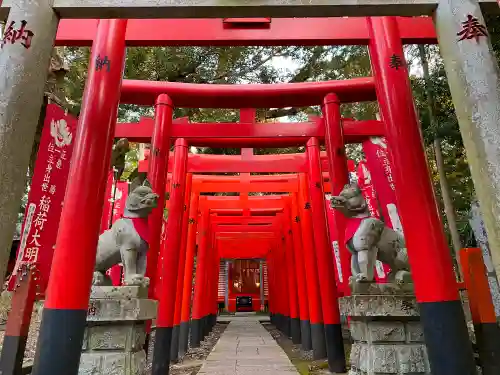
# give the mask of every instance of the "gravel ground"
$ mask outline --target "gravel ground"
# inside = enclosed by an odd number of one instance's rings
[[[27,341],[25,351],[25,362],[29,362],[32,361],[35,355],[37,341],[41,318],[41,303],[37,302],[35,306],[32,315],[30,327]],[[7,320],[8,314],[10,310],[10,293],[4,291],[0,297],[0,324],[5,324]],[[2,346],[5,333],[3,329],[0,332],[0,351]]]
[[[190,348],[184,357],[179,359],[177,363],[171,365],[170,374],[173,375],[193,375],[197,374],[205,359],[210,353],[222,334],[226,328],[228,324],[217,323],[210,334],[201,343],[200,348]],[[150,369],[151,363],[149,363],[148,373],[150,373]],[[149,360],[151,357],[151,349],[149,355]]]
[[[327,360],[320,360],[314,361],[312,351],[305,351],[301,350],[301,346],[292,343],[291,339],[287,337],[270,323],[263,323],[263,325],[269,332],[288,356],[293,364],[301,375],[322,375],[326,373],[324,371],[327,367]]]

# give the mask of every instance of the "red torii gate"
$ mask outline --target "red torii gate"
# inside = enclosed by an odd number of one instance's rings
[[[468,375],[474,371],[474,362],[452,269],[451,262],[429,178],[416,116],[412,100],[407,68],[403,64],[394,70],[389,63],[393,57],[402,59],[403,53],[398,19],[389,17],[375,17],[364,20],[368,36],[361,44],[368,44],[375,78],[352,79],[353,88],[343,83],[313,83],[296,86],[266,85],[251,88],[219,86],[195,88],[187,85],[125,81],[121,90],[127,20],[101,20],[94,41],[88,80],[83,103],[78,138],[81,142],[75,150],[65,205],[63,211],[39,340],[49,340],[40,348],[35,371],[36,375],[76,371],[85,321],[94,253],[88,250],[96,241],[100,218],[98,214],[103,197],[89,192],[103,191],[118,103],[121,97],[126,102],[156,106],[150,175],[153,186],[160,194],[160,206],[151,217],[152,231],[159,238],[173,106],[215,106],[259,107],[322,104],[326,120],[325,139],[334,194],[345,183],[346,173],[339,105],[343,101],[374,100],[376,91],[385,128],[384,133],[392,147],[392,159],[398,167],[394,176],[415,284],[431,365],[436,374]],[[327,273],[333,262],[326,260],[324,232],[312,239],[321,255],[315,268],[313,251],[303,251],[313,259],[306,259],[305,274],[319,272],[323,287],[308,295],[323,313],[324,318],[310,316],[311,329],[328,329],[329,338],[333,337],[328,355],[331,370],[343,372],[345,364],[336,303],[326,304],[324,298],[336,299],[332,276]],[[175,294],[169,289],[175,282],[177,270],[165,268],[161,285],[162,290],[157,325],[154,361],[155,374],[168,373],[168,358],[164,349],[170,346],[171,330],[174,319]],[[301,177],[298,201],[306,206],[302,213],[317,225],[325,201],[318,198],[323,194],[319,152],[317,140],[313,137],[307,148],[310,175]],[[187,157],[186,143],[177,143],[176,150],[184,149],[184,157],[176,157],[173,170],[173,183],[182,185],[170,197],[173,217],[181,217]],[[113,63],[108,71],[95,69],[98,56],[107,56]],[[178,257],[177,248],[163,254],[167,265],[177,264]],[[97,174],[97,181],[86,181],[86,163],[91,163]],[[70,275],[64,273],[68,262],[78,262],[81,266]],[[184,89],[198,91],[193,102],[179,93]],[[179,224],[169,219],[168,232],[178,233]],[[204,208],[201,219],[201,226],[209,224],[209,212]],[[310,91],[308,95],[295,98],[298,88]],[[56,330],[62,319],[67,322],[68,330]],[[152,260],[157,252],[158,245],[151,242]],[[345,43],[340,39],[335,41],[330,38],[324,42],[330,44]],[[311,196],[312,216],[309,209],[307,190]],[[411,181],[403,173],[410,169],[413,177]],[[75,236],[83,240],[75,244]],[[255,40],[243,44],[261,43]],[[202,243],[210,239],[202,236]],[[94,98],[103,98],[95,104]]]
[[[286,209],[286,197],[280,196],[248,197],[241,196],[239,197],[204,197],[204,204],[209,214],[226,215],[242,214],[242,216],[219,217],[210,215],[211,227],[218,224],[225,225],[238,222],[246,225],[264,220],[268,222],[273,220],[271,215],[260,218],[253,216],[245,216],[245,212],[249,215],[255,214],[278,215]],[[238,191],[247,193],[251,191],[280,192],[298,192],[298,174],[277,176],[251,176],[247,179],[237,176],[193,176],[191,191],[194,194],[217,191]],[[290,333],[295,342],[300,342],[300,336],[301,324],[308,323],[308,316],[303,313],[299,319],[298,308],[292,311],[282,310],[277,315],[277,323],[285,332]],[[192,328],[192,342],[196,345],[213,321],[213,314],[197,306],[194,310],[197,317]],[[245,236],[250,235],[254,240],[256,233],[250,233],[269,229],[251,225],[247,227],[233,225],[231,238]],[[184,352],[187,331],[182,329],[188,322],[175,319],[173,338],[180,334],[179,344],[180,350]],[[210,305],[210,299],[215,297],[199,293],[196,301],[196,306],[203,305]],[[301,283],[305,279],[295,277],[293,271],[289,271],[290,282],[289,286],[296,282]],[[311,349],[311,336],[307,334],[304,338],[306,348]],[[191,274],[191,268],[187,266],[184,280],[189,280],[188,285],[192,277],[185,277]],[[294,295],[299,291],[294,287],[289,287],[289,294]],[[287,246],[291,246],[301,239],[296,239],[293,241],[289,241]],[[253,209],[259,202],[265,205],[258,209]],[[304,286],[300,298],[305,299]],[[184,293],[191,290],[184,284]],[[205,205],[208,199],[212,202],[209,206]],[[281,217],[291,219],[289,210],[287,216]],[[291,259],[290,269],[294,269],[293,263]],[[212,238],[213,248],[217,247]],[[171,354],[176,357],[176,350]],[[178,293],[180,285],[177,283]],[[184,298],[184,302],[191,298]],[[219,207],[232,207],[223,209]],[[235,184],[240,179],[241,183]],[[297,247],[295,251],[300,251]],[[182,306],[183,311],[186,306]]]

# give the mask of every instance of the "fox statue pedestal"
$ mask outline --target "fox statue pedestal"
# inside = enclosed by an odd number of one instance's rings
[[[420,323],[418,308],[415,298],[410,288],[406,290],[395,284],[386,284],[364,283],[356,284],[351,296],[340,298],[340,314],[350,316],[350,330],[353,341],[350,357],[351,368],[348,375],[369,375],[410,374],[414,375],[421,374],[430,375],[427,352],[423,339],[423,332]]]
[[[140,286],[122,286],[118,287],[106,286],[93,286],[90,299],[87,320],[87,326],[85,334],[79,371],[79,375],[144,375],[146,370],[146,354],[144,350],[145,338],[145,321],[156,318],[157,302],[153,300],[147,299],[147,288]]]

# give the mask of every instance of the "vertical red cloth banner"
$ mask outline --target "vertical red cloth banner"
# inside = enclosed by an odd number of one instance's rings
[[[124,181],[117,181],[116,184],[116,189],[114,183],[111,190],[111,202],[115,202],[110,205],[110,215],[112,206],[112,223],[121,218],[123,215],[129,191],[128,190],[128,182]],[[106,272],[106,273],[110,278],[112,282],[113,286],[118,286],[122,285],[122,275],[123,265],[115,265]],[[109,215],[108,217],[108,224],[109,222]]]
[[[387,142],[384,138],[373,137],[361,144],[366,157],[366,164],[371,176],[371,180],[378,197],[383,218],[388,226],[403,234],[403,230],[397,208],[396,203],[395,187],[393,177],[391,164],[389,158]]]
[[[112,213],[113,188],[114,184],[114,175],[113,170],[110,170],[108,174],[107,184],[106,186],[104,206],[103,213],[101,220],[101,226],[100,233],[102,233],[108,229],[109,229],[110,220]]]
[[[372,176],[366,162],[362,161],[358,165],[356,173],[357,175],[358,184],[367,203],[368,208],[371,216],[375,217],[380,219],[381,217],[377,195],[374,187],[372,181]],[[387,281],[387,275],[390,271],[390,268],[378,261],[376,263],[376,274],[375,276],[377,281],[382,282]]]
[[[129,185],[127,181],[118,181],[116,184],[116,189],[114,199],[113,213],[113,217],[112,221],[113,223],[117,220],[121,218],[123,215],[126,204],[126,201],[128,197],[129,191]]]
[[[337,238],[337,232],[335,228],[334,210],[331,206],[330,200],[331,198],[331,194],[325,194],[326,203],[327,211],[327,220],[333,254],[333,258],[335,265],[335,269],[336,281],[338,289],[339,295],[341,294],[344,295],[344,291],[350,287],[344,282],[348,281],[342,271],[342,262],[346,262],[350,263],[350,258],[342,259],[340,246],[339,245],[339,238]],[[347,166],[349,174],[349,181],[352,181],[353,177],[356,167],[355,162],[351,159],[347,159]]]
[[[326,194],[327,221],[331,244],[332,247],[335,273],[337,287],[339,294],[343,293],[345,286],[345,278],[342,272],[342,262],[340,253],[339,242],[337,236],[337,232],[334,227],[335,226],[334,215],[334,210],[331,206],[330,200],[332,195]]]
[[[46,109],[46,114],[33,176],[22,226],[20,242],[14,271],[8,282],[8,287],[11,292],[15,284],[16,272],[21,264],[35,264],[39,274],[37,281],[37,298],[42,297],[47,287],[65,193],[77,124],[77,120],[55,104],[49,104]]]
[[[381,218],[377,197],[371,178],[371,174],[369,170],[365,161],[360,161],[358,165],[356,173],[359,186],[367,203],[367,204],[371,217]]]

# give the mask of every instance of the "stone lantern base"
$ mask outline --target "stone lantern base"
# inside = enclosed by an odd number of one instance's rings
[[[354,291],[352,296],[340,298],[340,314],[350,316],[350,330],[353,341],[350,358],[351,368],[348,375],[380,375],[399,374],[414,375],[421,374],[430,375],[430,371],[426,348],[423,341],[423,332],[420,323],[419,314],[415,297],[411,293],[403,291],[397,285],[366,283],[361,291]]]
[[[146,370],[146,354],[144,350],[145,338],[145,322],[156,317],[157,302],[147,298],[147,288],[132,286],[113,287],[109,286],[93,286],[91,295],[79,371],[79,375],[144,375]]]

